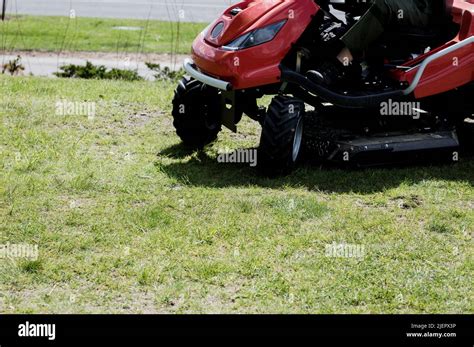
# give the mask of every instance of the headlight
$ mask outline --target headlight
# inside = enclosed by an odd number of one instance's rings
[[[206,37],[208,32],[210,28],[213,23],[211,23],[206,27],[205,27],[201,33],[202,36],[205,37]]]
[[[277,34],[286,22],[286,19],[281,21],[256,30],[250,32],[241,36],[228,44],[222,47],[222,49],[234,51],[244,49],[271,41]]]

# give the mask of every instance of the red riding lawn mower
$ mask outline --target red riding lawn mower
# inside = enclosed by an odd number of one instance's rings
[[[472,146],[474,135],[472,131],[474,106],[474,0],[446,0],[446,9],[434,25],[427,28],[399,28],[395,33],[387,32],[382,39],[366,51],[361,66],[360,75],[337,87],[329,87],[305,77],[308,70],[315,70],[331,56],[335,57],[326,38],[340,38],[340,32],[349,27],[368,9],[361,6],[361,1],[299,0],[248,0],[233,5],[199,35],[193,43],[191,59],[186,60],[184,67],[188,75],[181,80],[175,92],[173,103],[174,126],[184,144],[201,148],[215,140],[223,125],[234,132],[244,113],[262,125],[261,141],[258,151],[258,166],[264,173],[273,174],[289,173],[303,153],[319,160],[367,166],[447,156],[456,161],[458,151]],[[258,106],[257,100],[265,95],[274,95],[268,109]]]

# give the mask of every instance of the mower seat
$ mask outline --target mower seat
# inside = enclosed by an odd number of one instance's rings
[[[370,51],[370,56],[380,58],[381,62],[385,57],[392,63],[397,61],[397,65],[411,59],[415,56],[423,54],[429,46],[432,49],[443,43],[443,35],[440,29],[430,27],[426,28],[404,28],[401,30],[386,32],[383,37],[374,44]]]
[[[434,48],[455,37],[459,30],[459,26],[454,23],[451,13],[452,4],[452,0],[444,0],[440,2],[436,2],[436,6],[433,7],[433,13],[431,17],[431,22],[428,27],[421,27],[405,26],[399,27],[386,33],[384,40],[387,44],[397,50],[399,54],[403,55],[407,53],[412,53],[421,54],[429,47]]]
[[[451,17],[444,17],[443,19],[436,22],[427,27],[403,27],[399,28],[395,31],[388,31],[382,40],[387,45],[400,50],[400,52],[419,53],[423,52],[428,47],[434,48],[454,38],[459,31],[459,26],[452,21]]]
[[[415,46],[421,47],[422,46],[426,47],[434,45],[439,40],[442,35],[441,27],[434,27],[430,26],[425,28],[419,27],[404,27],[400,28],[396,31],[390,31],[384,34],[384,41],[392,43],[397,40],[401,45],[405,45],[409,48],[413,48]]]

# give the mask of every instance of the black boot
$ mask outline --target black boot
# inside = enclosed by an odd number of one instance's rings
[[[335,59],[334,61],[324,62],[318,70],[310,70],[305,74],[311,81],[316,83],[328,86],[335,86],[340,85],[352,78],[360,78],[360,70],[358,74],[355,63],[348,66],[343,65],[339,60]]]

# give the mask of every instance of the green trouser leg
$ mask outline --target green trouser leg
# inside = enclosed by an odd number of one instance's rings
[[[360,19],[341,39],[344,44],[349,48],[352,53],[357,55],[362,53],[366,49],[384,33],[389,26],[397,27],[397,25],[421,27],[428,25],[431,11],[429,0],[420,7],[420,1],[408,0],[374,0],[372,5],[368,11]]]

